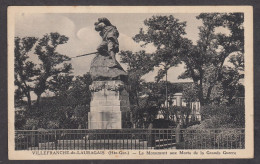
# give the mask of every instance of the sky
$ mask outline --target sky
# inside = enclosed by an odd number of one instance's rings
[[[101,13],[103,14],[91,13],[76,13],[71,14],[61,13],[63,14],[51,13],[40,14],[20,13],[22,14],[17,14],[15,22],[15,36],[23,37],[32,36],[40,38],[45,34],[52,32],[57,32],[70,38],[69,41],[65,44],[58,46],[57,51],[70,57],[71,57],[88,53],[95,52],[97,47],[101,41],[101,38],[98,33],[94,29],[94,23],[101,17],[107,17],[113,25],[115,25],[120,33],[119,38],[119,46],[120,50],[129,50],[135,52],[140,50],[144,50],[149,53],[155,52],[155,47],[151,44],[143,48],[137,43],[132,40],[133,35],[138,34],[140,28],[145,28],[143,21],[148,18],[154,15],[172,15],[181,22],[185,21],[187,23],[185,36],[194,42],[195,44],[198,39],[198,32],[199,34],[198,26],[202,25],[201,20],[196,19],[197,13],[191,14],[161,14],[151,13],[147,14],[141,13],[130,13],[110,14]],[[95,55],[85,56],[87,57],[76,58],[71,61],[74,75],[82,75],[89,71],[91,62]],[[168,80],[172,82],[186,82],[191,80],[189,79],[178,79],[178,77],[184,70],[184,65],[182,63],[176,67],[171,68],[168,73]],[[142,78],[147,81],[154,81],[158,70],[156,67],[155,71],[148,73]],[[31,60],[37,63],[37,57],[31,51],[29,55]],[[117,60],[120,61],[119,55],[117,55]],[[121,66],[126,69],[126,64]]]

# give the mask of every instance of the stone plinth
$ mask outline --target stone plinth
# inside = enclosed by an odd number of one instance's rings
[[[90,111],[88,114],[88,128],[91,129],[117,129],[126,128],[126,127],[130,120],[130,112],[129,95],[125,88],[125,86],[123,82],[119,80],[112,80],[110,81],[94,81],[90,87],[90,89],[92,92],[92,99],[90,105]]]

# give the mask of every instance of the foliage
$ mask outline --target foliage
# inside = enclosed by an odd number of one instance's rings
[[[135,35],[133,39],[137,42],[144,42],[143,46],[148,45],[146,44],[152,43],[157,49],[155,54],[154,55],[154,62],[155,66],[162,66],[162,67],[159,71],[157,77],[156,76],[157,81],[161,80],[167,73],[167,72],[172,66],[176,66],[180,61],[178,56],[182,53],[182,36],[186,34],[185,31],[186,22],[178,22],[180,21],[171,15],[169,16],[152,16],[151,18],[144,20],[144,24],[147,28],[147,31],[142,28],[140,29],[139,34]]]
[[[25,125],[24,124],[24,129],[30,130],[36,128],[38,125],[39,121],[35,119],[29,118],[28,120],[27,118]]]
[[[35,44],[37,40],[37,38],[33,37],[24,37],[26,38],[15,37],[15,51],[14,49],[15,57],[15,63],[14,68],[15,76],[14,74],[15,80],[15,86],[17,87],[15,91],[15,98],[16,104],[22,101],[24,96],[27,98],[27,103],[29,110],[31,107],[31,94],[30,92],[34,89],[31,85],[31,83],[34,79],[39,73],[39,71],[35,66],[37,65],[32,62],[28,60],[29,56],[28,52],[29,53]]]
[[[128,90],[130,102],[131,106],[130,107],[132,115],[132,121],[135,127],[141,127],[145,126],[146,122],[152,118],[158,110],[154,105],[153,103],[150,104],[146,98],[141,98],[142,95],[143,97],[143,88],[144,90],[142,76],[153,70],[153,68],[154,64],[152,59],[153,55],[145,53],[145,51],[141,51],[134,53],[130,51],[121,51],[119,54],[121,58],[121,63],[123,63],[127,65],[128,78],[128,86],[129,84]],[[145,118],[148,120],[146,120],[143,118],[149,116],[149,118]]]
[[[35,82],[35,86],[34,91],[37,96],[37,105],[39,105],[41,96],[43,92],[44,92],[48,89],[52,89],[56,87],[60,80],[61,76],[65,74],[65,77],[68,77],[68,74],[71,72],[72,68],[71,64],[64,63],[64,61],[68,61],[70,58],[57,52],[56,50],[59,45],[64,44],[68,41],[68,37],[61,35],[58,33],[51,33],[45,35],[41,38],[36,46],[35,51],[35,53],[38,57],[41,63],[40,64],[40,69],[41,71]],[[50,86],[53,85],[55,86]]]
[[[49,90],[54,93],[54,94],[58,96],[65,92],[69,89],[73,82],[73,80],[72,82],[74,76],[68,74],[62,75],[64,74],[56,74],[58,75],[54,75],[52,79],[49,82]]]
[[[69,85],[67,90],[61,86],[56,88],[55,95],[51,97],[42,97],[41,101],[40,106],[33,105],[31,111],[25,111],[24,117],[20,118],[20,115],[16,114],[16,125],[20,125],[15,128],[24,129],[40,128],[47,129],[55,129],[59,128],[66,129],[86,128],[88,119],[89,105],[91,98],[91,93],[89,89],[89,85],[91,84],[91,79],[88,73],[82,76],[77,76]],[[28,122],[22,122],[26,118]]]
[[[235,102],[235,99],[240,96],[240,97],[244,97],[243,92],[244,88],[242,84],[241,85],[239,81],[242,77],[243,79],[243,74],[240,74],[238,71],[238,69],[234,69],[229,67],[224,67],[223,69],[223,73],[221,79],[221,86],[223,91],[223,95],[220,97],[222,97],[222,101],[227,102],[227,105],[236,103]]]
[[[244,106],[240,106],[234,105],[230,106],[220,105],[222,106],[216,105],[211,105],[207,106],[204,106],[201,111],[201,113],[202,119],[205,121],[202,121],[200,126],[204,127],[205,128],[244,128],[245,124],[245,110]]]
[[[166,100],[166,93],[165,95],[166,86],[165,81],[160,81],[162,82],[143,82],[141,85],[140,95],[139,100],[139,109],[138,107],[132,112],[138,114],[139,114],[139,121],[142,119],[147,118],[145,119],[149,121],[146,123],[151,123],[156,117],[158,111],[161,111],[165,118],[169,115],[169,113],[167,109],[164,105]],[[168,82],[167,86],[168,84],[169,94],[168,92],[169,97],[174,95],[178,91],[182,90],[182,86],[180,85],[176,85],[169,82]],[[170,106],[171,104],[173,102],[170,102]]]
[[[165,105],[166,99],[166,92],[165,94],[166,86],[165,81],[160,81],[162,82],[152,82],[144,83],[142,84],[143,90],[143,94],[147,96],[147,101],[151,104],[153,104],[158,107],[158,112],[159,110],[164,117],[165,118],[169,118],[170,121],[171,119],[171,124],[177,124],[181,122],[183,126],[187,126],[188,122],[188,118],[190,114],[191,110],[190,108],[182,106],[172,106],[173,101],[169,100],[168,99],[169,105],[168,109]],[[169,91],[168,92],[168,97],[173,97],[175,93],[180,92],[187,86],[190,86],[190,83],[180,84],[177,85],[172,83],[168,82],[167,86]],[[174,119],[176,118],[177,120]]]
[[[142,89],[141,85],[143,81],[141,78],[142,78],[142,76],[153,70],[153,66],[152,55],[150,54],[145,53],[145,51],[141,51],[134,53],[131,51],[121,51],[119,54],[121,58],[121,63],[123,63],[127,65],[128,79],[129,91],[130,102],[131,104],[139,106],[139,100],[138,102],[139,93]]]
[[[244,71],[244,55],[242,53],[238,52],[238,54],[234,54],[230,56],[229,61],[229,62],[233,64],[236,70],[240,71],[240,73],[242,75],[244,74],[242,73],[241,72],[242,71]]]
[[[182,98],[185,99],[186,103],[193,102],[198,100],[198,95],[197,91],[198,91],[195,85],[193,84],[188,84],[184,86],[183,85],[182,95],[183,93]]]
[[[90,104],[91,98],[91,93],[89,89],[89,85],[93,82],[89,73],[87,73],[82,76],[76,76],[69,84],[69,86],[65,87],[69,89],[62,89],[57,92],[55,92],[57,98],[60,102],[62,104],[65,106],[72,106],[73,108],[79,105],[81,106],[81,105],[85,106]],[[69,76],[68,78],[70,78]]]
[[[72,69],[71,64],[65,63],[63,62],[71,59],[65,55],[58,53],[56,50],[59,45],[64,44],[68,41],[68,37],[61,35],[58,33],[45,34],[40,40],[34,37],[15,38],[15,78],[16,92],[15,90],[16,107],[22,107],[24,102],[23,97],[27,96],[27,106],[23,117],[28,118],[27,122],[23,122],[22,118],[18,118],[18,113],[16,117],[16,124],[20,123],[18,128],[22,128],[22,123],[24,128],[28,129],[35,128],[57,128],[66,126],[66,122],[71,114],[70,110],[74,108],[69,105],[67,107],[62,99],[72,84],[73,76],[70,75]],[[42,103],[40,105],[41,94],[47,90],[55,93],[55,96],[51,98],[45,97]],[[40,63],[32,62],[30,59],[29,53],[34,49],[35,54],[31,53],[30,55],[37,55]],[[37,100],[35,104],[32,103],[30,92],[33,91],[37,96]]]
[[[204,129],[197,125],[198,126],[193,126],[186,129],[186,130],[182,131],[183,137],[183,142],[177,146],[177,149],[241,149],[245,147],[245,137],[244,130],[242,129],[234,129],[230,128],[226,129],[227,128],[213,129]]]
[[[224,72],[224,62],[229,55],[230,57],[229,61],[234,64],[235,68],[232,70],[243,70],[244,36],[243,22],[244,18],[242,13],[202,13],[196,18],[202,20],[203,24],[199,29],[199,39],[196,45],[193,45],[191,41],[183,37],[185,34],[185,30],[186,22],[180,22],[172,16],[154,16],[144,21],[144,25],[147,27],[147,31],[141,28],[138,34],[133,38],[136,42],[140,42],[144,43],[142,46],[149,44],[153,44],[157,49],[152,58],[152,62],[154,66],[161,66],[156,78],[158,82],[160,80],[167,74],[168,69],[176,65],[182,61],[186,64],[186,71],[179,78],[191,78],[194,83],[192,90],[186,90],[185,94],[186,98],[191,99],[199,99],[202,106],[210,103],[214,101],[219,101],[222,96],[230,95],[228,97],[235,97],[231,93],[232,87],[221,82]],[[221,27],[228,29],[230,34],[215,33],[216,29]],[[229,98],[228,103],[233,98]],[[236,80],[237,79],[233,79],[235,84]],[[193,98],[192,98],[192,94],[194,94]]]
[[[153,102],[148,100],[150,99],[146,97],[140,99],[140,105],[138,106],[132,106],[131,108],[132,116],[132,120],[135,127],[136,128],[147,128],[149,124],[153,121],[158,113],[159,109],[159,107]]]
[[[202,120],[200,124],[191,126],[182,132],[183,134],[183,139],[185,142],[185,148],[209,149],[212,148],[219,147],[224,149],[231,148],[231,145],[233,145],[233,148],[244,148],[244,130],[239,128],[245,128],[245,110],[244,106],[238,106],[234,105],[230,106],[208,105],[202,107],[201,116],[202,114]],[[179,149],[180,148],[184,148],[184,145],[180,145]]]
[[[40,128],[46,129],[47,128],[51,128],[55,129],[60,128],[64,128],[75,127],[75,126],[71,120],[71,118],[73,115],[73,108],[69,106],[63,106],[63,104],[60,104],[55,97],[43,97],[41,101],[41,103],[40,107],[38,107],[34,106],[33,109],[34,112],[27,113],[27,117],[38,121],[38,123],[36,127],[37,129]]]
[[[199,35],[199,39],[196,45],[192,45],[188,40],[184,45],[189,50],[182,55],[182,60],[186,65],[186,71],[179,78],[191,78],[196,86],[199,100],[200,100],[202,106],[207,104],[211,102],[214,98],[210,97],[216,84],[220,81],[223,74],[224,63],[227,57],[231,54],[240,54],[240,57],[231,57],[231,62],[236,63],[237,61],[239,66],[243,66],[243,61],[241,56],[244,51],[244,35],[243,22],[244,18],[242,13],[203,13],[196,17],[202,20],[203,26],[199,27],[200,32]],[[228,35],[214,32],[219,27],[227,28],[231,33]]]
[[[51,123],[48,121],[58,121],[58,124],[51,124],[56,126],[56,125],[60,128],[73,128],[75,129],[79,127],[86,128],[87,118],[88,118],[89,106],[91,98],[91,93],[89,89],[89,85],[90,85],[92,81],[88,72],[82,76],[77,76],[70,84],[67,90],[62,89],[57,91],[55,96],[49,98],[50,100],[41,103],[41,108],[39,111],[40,116],[37,117],[43,117],[42,121],[44,122],[41,127],[46,129],[45,125]],[[44,101],[44,98],[41,100]]]
[[[166,92],[165,94],[166,86],[167,84],[168,92],[168,100],[170,96],[171,97],[173,97],[175,93],[180,92],[183,90],[183,85],[176,84],[164,81],[159,81],[161,82],[146,82],[142,83],[142,95],[144,95],[148,97],[148,101],[150,101],[154,103],[158,106],[160,107],[163,105],[165,105],[166,97]],[[172,105],[172,103],[169,99],[168,102],[169,100],[169,104]]]
[[[191,111],[192,110],[188,107],[182,106],[171,106],[168,111],[169,111],[169,114],[170,120],[174,120],[174,116],[176,118],[175,125],[179,124],[183,127],[187,127],[189,123],[189,118]]]
[[[69,84],[72,80],[72,76],[69,76],[69,74],[72,69],[71,65],[63,62],[70,59],[65,55],[59,54],[56,50],[59,45],[64,44],[68,41],[67,37],[58,33],[52,33],[44,35],[40,40],[34,37],[25,37],[23,38],[15,37],[15,84],[17,87],[15,93],[15,97],[16,101],[22,101],[24,96],[28,97],[27,98],[28,109],[31,109],[32,104],[30,92],[34,91],[37,96],[37,106],[39,103],[42,93],[48,90],[55,92],[62,89],[64,90],[68,89]],[[31,54],[32,56],[36,54],[40,62],[40,64],[30,61],[28,54],[33,48],[35,46],[35,54]],[[66,80],[66,83],[63,81]]]
[[[25,115],[18,112],[15,112],[15,129],[22,129],[25,124],[27,120],[25,117]]]
[[[83,106],[84,105],[79,105],[74,108],[74,112],[73,117],[74,115],[74,120],[76,121],[79,126],[77,127],[81,129],[82,128],[87,129],[88,127],[87,128],[88,117],[88,113],[90,110],[90,109],[89,105]]]
[[[58,129],[60,126],[60,122],[56,120],[50,120],[52,121],[48,121],[47,124],[46,128],[49,129]]]

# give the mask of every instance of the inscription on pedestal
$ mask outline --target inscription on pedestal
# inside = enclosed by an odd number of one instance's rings
[[[88,115],[88,128],[91,129],[118,129],[125,128],[130,120],[129,116],[130,106],[129,101],[129,97],[127,91],[125,90],[123,82],[118,80],[116,81],[94,81],[91,86],[92,94],[92,99],[90,105],[90,111]]]

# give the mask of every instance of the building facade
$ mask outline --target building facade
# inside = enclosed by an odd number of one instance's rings
[[[191,110],[191,112],[189,116],[189,121],[201,121],[201,116],[200,112],[201,108],[200,103],[199,101],[189,102],[185,102],[187,101],[183,98],[183,94],[181,93],[175,93],[175,94],[169,97],[168,103],[168,107],[176,106],[185,107],[189,107]],[[159,111],[157,118],[158,119],[164,119],[164,117],[161,111]],[[166,102],[161,106],[167,106]],[[176,116],[174,116],[174,120],[177,120]]]

